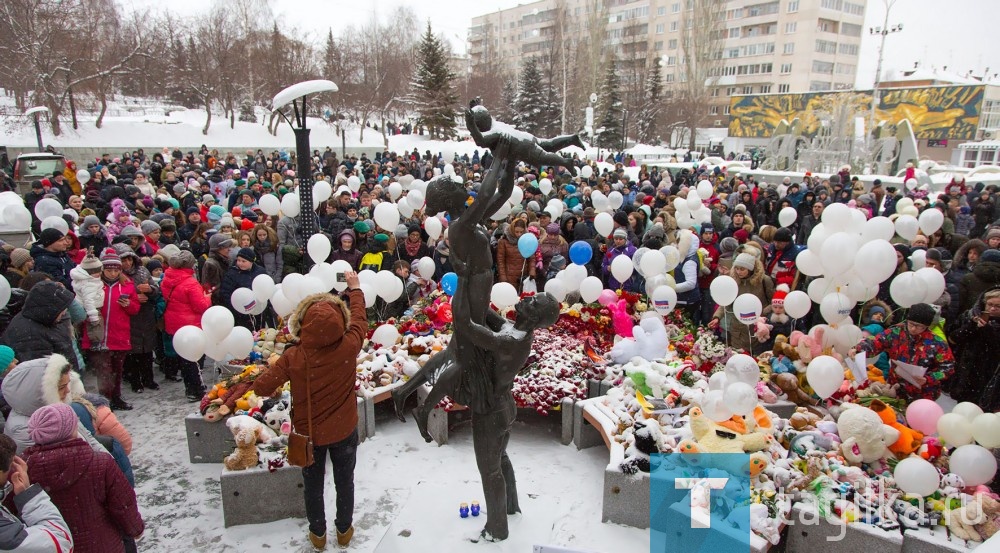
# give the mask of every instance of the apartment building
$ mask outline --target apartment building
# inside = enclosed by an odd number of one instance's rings
[[[727,127],[730,98],[735,95],[842,90],[851,89],[854,84],[868,0],[718,0],[719,34],[722,62],[712,80],[710,114],[710,127]],[[666,89],[684,79],[683,29],[685,25],[700,25],[692,15],[693,0],[542,0],[475,17],[468,34],[470,62],[473,69],[490,64],[513,74],[524,57],[545,55],[553,49],[559,18],[566,20],[563,29],[570,29],[569,40],[588,40],[601,35],[604,48],[613,48],[623,64],[646,64],[659,59]],[[590,32],[597,25],[600,32]]]

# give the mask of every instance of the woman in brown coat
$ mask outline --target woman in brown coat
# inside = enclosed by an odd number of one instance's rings
[[[311,436],[314,464],[303,468],[304,494],[310,541],[319,550],[326,545],[326,523],[324,501],[324,478],[328,453],[333,467],[337,511],[335,521],[338,543],[347,547],[353,534],[354,486],[353,478],[359,437],[356,430],[358,419],[354,388],[356,379],[356,360],[368,330],[364,296],[356,273],[348,271],[345,276],[348,287],[350,310],[340,298],[327,293],[311,295],[302,300],[290,317],[288,325],[297,345],[287,349],[277,361],[255,380],[252,391],[263,397],[272,395],[288,381],[295,406],[292,419],[294,432]]]
[[[518,240],[526,231],[526,223],[521,219],[517,219],[508,225],[497,244],[496,262],[498,275],[497,282],[506,282],[511,284],[520,291],[522,281],[529,276],[534,278],[536,274],[534,259],[528,260],[522,257],[518,249]]]

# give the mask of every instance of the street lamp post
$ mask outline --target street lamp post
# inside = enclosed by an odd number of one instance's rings
[[[37,144],[39,153],[43,151],[43,144],[39,118],[41,113],[48,113],[49,109],[43,106],[39,106],[28,109],[24,114],[26,116],[32,116],[36,133]]]
[[[873,133],[876,122],[876,110],[878,105],[879,99],[878,89],[881,76],[885,41],[887,36],[903,30],[903,24],[897,24],[890,27],[888,23],[890,11],[896,0],[885,0],[886,11],[883,25],[874,27],[869,29],[870,35],[881,35],[876,73],[872,93],[872,102],[868,124],[868,135],[870,139],[874,138]]]
[[[308,237],[317,232],[316,215],[313,205],[313,181],[310,166],[310,148],[309,137],[310,131],[307,127],[307,99],[309,94],[338,91],[337,85],[329,80],[304,81],[287,87],[274,96],[272,103],[272,111],[277,111],[289,123],[295,135],[296,145],[296,171],[299,182],[297,189],[300,201],[300,227],[304,236]],[[293,105],[294,122],[278,110],[289,103]]]

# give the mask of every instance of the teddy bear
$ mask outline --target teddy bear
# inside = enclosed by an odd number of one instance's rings
[[[961,507],[954,509],[945,509],[944,518],[952,535],[967,541],[981,542],[989,538],[979,533],[979,527],[985,531],[995,533],[998,527],[997,516],[1000,511],[1000,503],[985,494],[976,494]]]
[[[987,494],[977,494],[975,497],[982,502],[982,508],[983,512],[986,517],[986,521],[975,526],[976,530],[984,541],[988,540],[1000,530],[1000,502]]]
[[[889,445],[894,444],[899,438],[900,434],[896,429],[883,423],[882,418],[873,410],[852,404],[846,404],[837,421],[838,433],[842,441],[840,449],[845,459],[852,465],[858,465],[862,463],[872,463],[890,455]]]
[[[664,325],[661,319],[657,317],[650,317],[641,320],[633,329],[633,338],[621,338],[607,355],[614,364],[623,364],[638,356],[649,361],[665,358],[667,352],[669,339]]]
[[[816,425],[822,420],[820,416],[810,411],[804,407],[797,407],[795,412],[789,418],[790,425],[796,430],[800,431],[816,429]]]
[[[899,438],[889,446],[890,451],[900,456],[904,457],[918,450],[922,444],[923,434],[913,429],[898,422],[894,410],[882,401],[875,399],[869,404],[869,408],[878,414],[883,423],[895,429],[899,434]]]
[[[284,400],[277,400],[264,414],[264,423],[274,431],[277,436],[287,436],[291,430],[291,424],[289,414],[289,404]]]
[[[755,432],[742,434],[716,423],[704,415],[700,407],[694,406],[689,413],[689,422],[693,435],[693,439],[682,440],[678,445],[678,450],[682,453],[700,453],[704,452],[713,453],[752,453],[750,461],[750,476],[755,477],[768,465],[768,457],[761,451],[767,449],[775,442],[772,434],[764,432]]]
[[[224,465],[229,470],[243,470],[257,466],[259,456],[256,444],[260,442],[267,442],[275,437],[273,431],[265,425],[249,416],[243,415],[236,415],[229,418],[226,424],[234,436],[236,447],[233,453],[224,459]]]
[[[803,390],[800,386],[798,377],[793,373],[782,373],[773,375],[773,383],[787,396],[788,400],[800,406],[814,406],[818,404],[818,400],[814,398]]]
[[[650,456],[659,452],[658,438],[661,434],[658,421],[654,419],[644,419],[635,422],[633,429],[633,444],[626,449],[626,459],[619,464],[620,470],[625,474],[633,475],[639,472],[650,472]]]

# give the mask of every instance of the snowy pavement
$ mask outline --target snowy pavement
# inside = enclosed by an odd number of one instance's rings
[[[266,524],[224,528],[219,483],[222,464],[189,464],[183,418],[197,407],[184,399],[182,383],[163,383],[159,391],[141,394],[124,393],[136,410],[117,413],[135,440],[131,457],[135,472],[139,506],[147,527],[139,546],[142,552],[230,552],[272,549],[283,551],[310,551],[304,519],[288,519]],[[471,427],[467,422],[454,428],[445,447],[422,442],[411,417],[406,424],[396,421],[388,403],[376,405],[377,435],[360,445],[356,474],[355,536],[349,551],[392,551],[402,541],[399,534],[419,536],[427,531],[450,537],[476,535],[485,520],[458,518],[458,502],[449,510],[432,504],[421,490],[450,487],[478,494],[465,500],[484,503],[472,450]],[[544,524],[532,519],[531,524],[512,522],[512,528],[523,527],[531,533],[530,540],[519,539],[497,544],[463,544],[461,550],[499,552],[526,551],[525,540],[538,545],[554,545],[587,552],[640,551],[649,549],[648,531],[601,523],[603,471],[608,461],[607,449],[600,447],[582,451],[559,443],[558,415],[549,419],[528,412],[514,426],[509,451],[517,476],[522,505],[530,505],[529,493],[547,507]],[[332,529],[335,500],[331,476],[328,472],[326,496],[328,525]],[[426,550],[416,538],[410,551]],[[392,524],[394,536],[384,539]],[[458,550],[441,546],[435,551]],[[327,549],[338,550],[334,541]],[[86,379],[91,390],[92,377]]]

